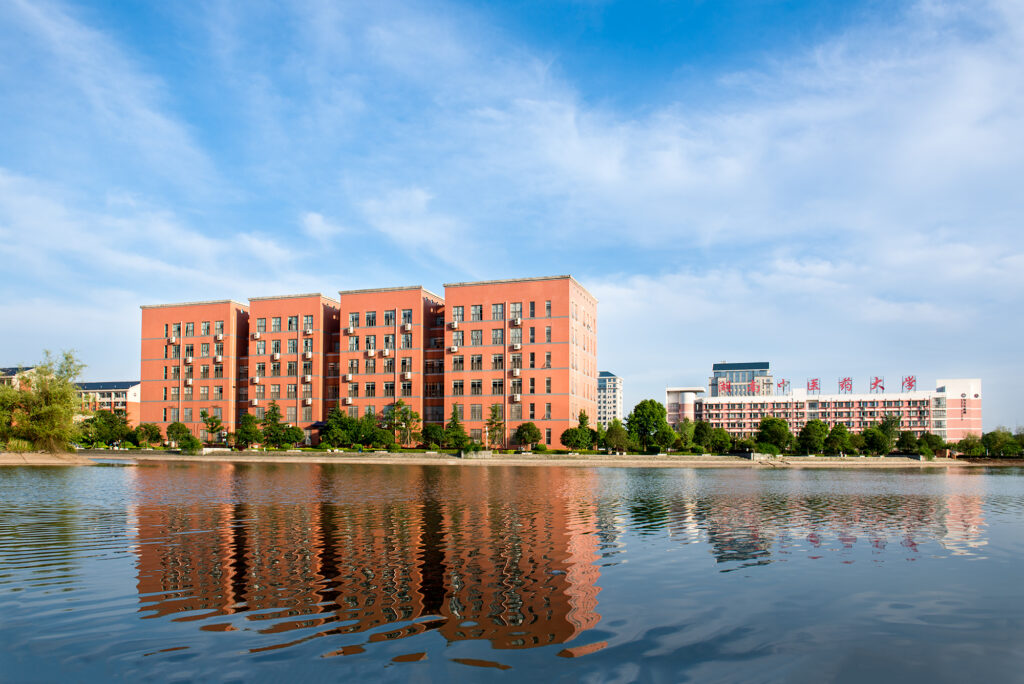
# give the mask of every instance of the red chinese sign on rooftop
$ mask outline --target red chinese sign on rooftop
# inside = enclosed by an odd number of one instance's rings
[[[912,375],[903,377],[902,382],[902,386],[903,390],[908,391],[912,391],[916,390],[916,376]]]
[[[839,392],[847,394],[852,393],[852,388],[853,386],[851,377],[844,377],[839,379],[838,384],[839,388]]]
[[[820,392],[820,379],[818,378],[808,379],[807,386],[807,392]]]
[[[870,385],[870,392],[884,392],[885,388],[884,385],[884,378],[876,376],[872,378]]]

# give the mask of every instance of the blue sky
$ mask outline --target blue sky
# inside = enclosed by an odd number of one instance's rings
[[[139,304],[178,301],[414,284],[440,291],[442,282],[571,273],[599,297],[599,365],[625,378],[627,407],[645,397],[662,398],[665,385],[705,383],[713,361],[771,360],[776,374],[794,381],[852,375],[859,391],[872,375],[916,375],[924,386],[941,377],[982,377],[986,387],[986,426],[1024,424],[1021,402],[1024,281],[1024,6],[1018,0],[890,2],[681,1],[333,2],[86,3],[10,0],[0,5],[0,365],[33,362],[42,348],[75,348],[89,365],[87,380],[137,377]]]

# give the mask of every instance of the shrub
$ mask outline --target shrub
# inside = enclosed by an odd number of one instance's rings
[[[22,439],[13,438],[8,440],[5,451],[12,453],[24,453],[32,451],[32,444],[26,440]]]
[[[190,433],[178,442],[181,453],[186,454],[197,454],[202,448],[202,443]]]
[[[548,450],[546,445],[543,443],[537,443],[534,448],[534,451],[539,452],[545,452]]]
[[[779,447],[774,444],[762,442],[758,442],[756,446],[756,451],[759,453],[769,454],[775,456],[779,455],[781,453]]]

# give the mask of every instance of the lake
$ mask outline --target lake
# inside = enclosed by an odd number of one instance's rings
[[[1024,671],[1024,469],[803,470],[372,465],[167,464],[121,467],[0,469],[0,675],[3,681],[283,681],[478,681],[913,682],[1022,681]]]

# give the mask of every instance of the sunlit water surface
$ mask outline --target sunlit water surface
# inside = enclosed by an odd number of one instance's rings
[[[66,469],[0,468],[0,679],[6,681],[135,680],[662,681],[857,681],[941,682],[1024,681],[1024,469],[906,471],[642,469],[551,467],[233,465],[210,464]]]

